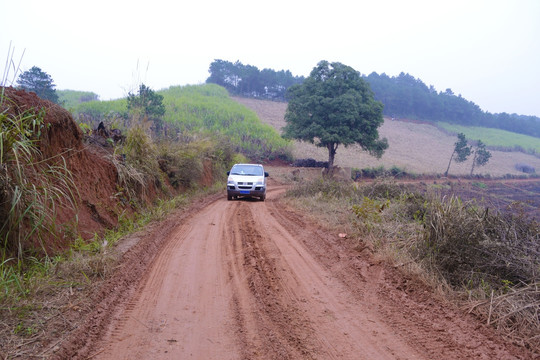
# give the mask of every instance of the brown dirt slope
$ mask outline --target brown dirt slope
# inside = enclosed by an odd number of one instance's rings
[[[445,173],[456,140],[456,136],[450,136],[431,125],[399,121],[394,121],[385,117],[385,121],[379,130],[380,136],[388,139],[390,146],[380,160],[369,155],[356,146],[338,148],[336,159],[336,165],[343,167],[363,168],[383,166],[390,168],[395,165],[410,172],[424,174]],[[523,175],[514,168],[517,163],[524,163],[540,170],[540,158],[518,152],[510,152],[492,151],[492,157],[487,165],[476,170],[476,174],[489,174],[493,176],[502,176],[506,174]],[[279,131],[285,124],[284,117],[287,103],[236,97],[234,100],[255,111],[262,121],[271,125]],[[312,158],[323,162],[329,158],[326,150],[307,143],[295,142],[293,155],[297,158]],[[466,175],[470,173],[472,159],[460,164],[453,162],[449,171],[450,175]]]
[[[85,146],[82,133],[69,112],[61,107],[49,101],[41,99],[34,93],[30,93],[12,88],[5,88],[5,98],[4,105],[12,114],[20,114],[26,111],[45,112],[44,121],[46,125],[39,144],[43,159],[52,164],[61,160],[60,155],[65,159],[67,169],[72,173],[74,182],[78,192],[77,200],[78,208],[64,205],[59,207],[57,223],[60,234],[55,244],[48,244],[51,249],[65,246],[77,230],[85,238],[91,238],[96,233],[101,233],[104,229],[117,225],[117,216],[122,205],[114,196],[117,191],[118,174],[115,165],[105,156],[99,154],[95,148]],[[75,225],[75,217],[78,217],[78,229]]]

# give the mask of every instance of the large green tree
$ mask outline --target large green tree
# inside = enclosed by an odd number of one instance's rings
[[[388,147],[387,139],[379,139],[378,128],[383,124],[383,106],[381,102],[375,100],[368,83],[362,79],[361,74],[352,68],[338,62],[331,63],[322,60],[312,71],[307,79],[301,84],[290,87],[288,93],[288,105],[285,116],[286,125],[283,132],[285,137],[306,141],[327,149],[329,157],[329,171],[333,166],[335,156],[340,143],[346,147],[353,144],[358,144],[364,150],[377,157],[381,156]]]
[[[17,81],[18,87],[20,89],[31,92],[35,92],[40,98],[52,101],[52,102],[57,103],[59,98],[57,94],[55,89],[55,85],[51,76],[36,66],[33,66],[31,69],[20,74]]]

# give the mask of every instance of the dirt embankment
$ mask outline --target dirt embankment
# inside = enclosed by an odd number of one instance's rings
[[[42,159],[51,164],[60,163],[65,159],[66,167],[73,176],[75,189],[73,189],[78,207],[74,208],[60,203],[56,219],[60,235],[54,244],[48,244],[51,249],[65,246],[72,239],[68,237],[79,231],[84,238],[91,238],[95,232],[100,233],[105,229],[116,225],[118,212],[121,205],[114,195],[117,191],[118,173],[113,163],[106,157],[97,153],[96,149],[84,145],[83,140],[83,134],[69,112],[61,107],[49,101],[40,99],[36,94],[10,88],[5,88],[5,104],[13,114],[19,114],[29,111],[38,113],[44,110],[44,128],[39,143]],[[78,218],[78,227],[75,223]]]
[[[273,183],[266,202],[245,200],[227,201],[224,194],[208,199],[181,216],[172,216],[148,232],[127,252],[122,265],[96,298],[95,309],[71,336],[63,342],[54,357],[60,359],[252,359],[527,359],[534,356],[502,340],[495,331],[433,296],[430,291],[413,279],[405,277],[396,270],[376,261],[366,252],[360,253],[335,234],[330,233],[283,205],[280,199],[286,189]]]

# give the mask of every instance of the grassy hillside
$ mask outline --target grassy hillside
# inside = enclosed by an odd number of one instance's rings
[[[475,127],[464,126],[442,122],[438,122],[437,125],[447,131],[454,133],[464,133],[468,139],[475,140],[481,140],[489,147],[495,147],[507,149],[522,149],[526,152],[540,154],[540,138],[514,133],[507,131],[493,128]]]
[[[219,86],[210,84],[198,86],[177,86],[158,92],[163,95],[166,108],[165,121],[180,127],[181,131],[200,131],[221,134],[236,146],[237,150],[255,161],[279,158],[285,159],[290,158],[290,142],[282,139],[278,132],[269,125],[261,122],[256,113],[231,99],[225,89]]]
[[[70,109],[76,106],[81,103],[98,100],[99,96],[95,93],[86,91],[66,90],[57,90],[56,92],[59,97],[59,102],[65,109]]]
[[[290,142],[282,139],[278,132],[267,124],[262,123],[255,112],[232,100],[225,89],[216,85],[176,86],[156,92],[162,96],[166,110],[164,121],[181,133],[188,134],[206,134],[217,135],[231,142],[237,151],[245,155],[253,161],[280,158],[286,159],[291,157],[291,151]],[[127,110],[127,102],[125,98],[111,101],[95,101],[79,104],[72,111],[78,121],[89,123],[94,129],[99,121],[103,121],[116,127],[123,128],[129,128],[129,118]]]
[[[444,173],[453,150],[454,144],[457,138],[442,131],[433,125],[396,121],[385,118],[385,122],[380,129],[380,135],[387,138],[390,146],[381,159],[372,157],[358,147],[338,148],[336,158],[336,166],[362,168],[383,166],[390,169],[394,165],[411,172],[422,174],[439,174]],[[524,174],[515,169],[515,164],[522,163],[530,165],[540,172],[540,158],[519,152],[512,152],[492,151],[492,157],[486,166],[478,168],[475,173],[503,176],[507,174],[519,175]],[[283,103],[243,98],[233,98],[237,101],[253,109],[263,121],[273,126],[276,130],[280,130],[285,124],[284,117],[287,105]],[[328,159],[327,151],[307,143],[295,142],[293,152],[294,158],[313,158],[320,161],[324,161]],[[472,164],[471,159],[461,164],[453,163],[448,174],[455,175],[468,175]]]

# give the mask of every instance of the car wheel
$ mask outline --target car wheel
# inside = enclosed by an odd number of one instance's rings
[[[260,197],[260,201],[265,201],[265,195],[264,195]]]
[[[230,201],[234,198],[233,197],[232,195],[227,195],[227,200]]]

